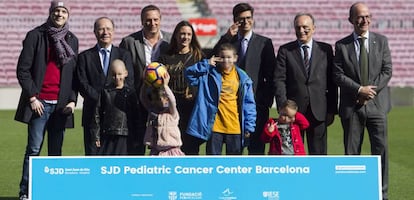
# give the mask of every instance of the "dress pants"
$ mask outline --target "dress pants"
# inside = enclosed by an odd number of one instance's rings
[[[342,124],[344,131],[344,137],[345,155],[360,155],[363,141],[364,137],[364,131],[365,127],[368,131],[368,134],[371,145],[371,155],[381,155],[382,185],[383,199],[388,199],[388,156],[387,121],[387,114],[382,111],[378,109],[373,100],[370,100],[366,105],[362,106],[357,106],[354,113],[347,119],[341,119]]]

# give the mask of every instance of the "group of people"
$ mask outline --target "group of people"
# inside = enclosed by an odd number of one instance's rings
[[[152,4],[141,9],[141,30],[123,38],[118,47],[113,44],[115,29],[114,21],[107,17],[99,17],[94,24],[94,31],[97,41],[96,45],[78,54],[78,39],[69,29],[68,21],[70,9],[65,1],[53,0],[51,4],[46,22],[27,33],[17,67],[17,76],[22,92],[14,119],[28,124],[28,136],[19,195],[21,200],[28,198],[29,156],[39,156],[46,131],[48,132],[48,155],[61,156],[65,128],[74,127],[73,115],[78,93],[84,98],[82,115],[85,155],[145,155],[146,149],[150,147],[150,155],[199,155],[200,145],[206,142],[206,155],[221,155],[224,143],[227,155],[241,155],[245,146],[249,155],[265,155],[265,143],[271,142],[268,154],[277,155],[305,155],[304,141],[307,143],[307,153],[313,155],[327,155],[327,127],[333,123],[335,114],[339,113],[344,133],[345,155],[357,155],[361,153],[364,129],[368,130],[372,154],[381,156],[383,199],[387,199],[388,181],[387,115],[391,107],[388,84],[392,74],[392,67],[390,51],[386,37],[369,31],[372,16],[366,4],[358,2],[350,7],[348,20],[355,30],[348,36],[335,43],[335,54],[331,45],[312,39],[316,29],[314,17],[309,13],[298,13],[294,18],[293,23],[297,39],[280,46],[276,55],[271,39],[254,32],[254,8],[245,2],[233,6],[233,23],[214,47],[210,55],[204,55],[192,25],[187,21],[182,21],[177,24],[172,34],[161,30],[161,10]],[[146,66],[153,62],[163,63],[169,72],[162,76],[163,82],[161,88],[153,88],[143,82]],[[269,120],[269,110],[276,99],[279,118]]]

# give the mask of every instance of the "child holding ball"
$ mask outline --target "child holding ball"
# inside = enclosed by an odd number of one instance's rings
[[[141,102],[148,112],[147,126],[144,138],[144,144],[151,148],[150,155],[167,156],[183,156],[184,154],[180,148],[182,144],[180,131],[178,127],[179,115],[176,106],[176,99],[168,85],[170,77],[167,71],[159,74],[162,79],[162,85],[159,87],[155,87],[146,83],[141,86],[140,97]]]

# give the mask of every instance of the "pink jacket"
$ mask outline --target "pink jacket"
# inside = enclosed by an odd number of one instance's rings
[[[157,118],[156,122],[150,123],[148,121],[146,130],[144,138],[144,144],[156,149],[159,151],[162,151],[170,149],[174,147],[181,147],[182,144],[180,131],[178,127],[179,119],[179,114],[176,107],[176,101],[175,97],[173,93],[169,87],[165,87],[166,93],[169,99],[169,112],[157,114]],[[149,110],[149,104],[148,100],[143,93],[146,90],[142,87],[140,96],[142,104]]]
[[[306,155],[306,154],[303,141],[302,142],[301,132],[309,127],[309,123],[308,121],[303,114],[297,112],[295,116],[296,120],[290,125],[290,129],[293,145],[293,147],[295,155]],[[281,143],[282,139],[277,127],[276,125],[274,132],[269,132],[267,128],[273,120],[275,121],[277,126],[277,119],[271,118],[270,118],[266,124],[260,137],[261,140],[265,143],[270,143],[269,151],[268,154],[271,155],[280,155],[282,154]]]

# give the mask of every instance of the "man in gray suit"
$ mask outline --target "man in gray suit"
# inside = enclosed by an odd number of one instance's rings
[[[388,199],[388,166],[387,115],[391,108],[390,101],[390,92],[387,85],[391,78],[392,74],[392,64],[390,51],[387,38],[385,36],[368,31],[371,21],[371,14],[367,6],[363,3],[356,3],[351,6],[349,14],[349,20],[354,28],[354,32],[350,35],[340,40],[336,44],[336,53],[334,59],[334,74],[335,80],[340,89],[340,103],[339,112],[344,132],[345,155],[359,155],[361,152],[361,148],[363,140],[364,128],[367,128],[371,145],[371,154],[381,156],[382,181],[382,186],[383,200]]]
[[[298,13],[294,19],[294,27],[297,39],[281,46],[279,49],[276,60],[276,68],[274,73],[276,88],[276,101],[279,109],[288,99],[293,100],[297,103],[299,112],[303,113],[310,123],[309,128],[301,133],[303,140],[306,138],[308,147],[308,153],[312,155],[327,155],[327,126],[333,122],[334,116],[337,112],[337,88],[332,79],[333,57],[332,45],[314,40],[313,35],[315,31],[314,17],[309,13]]]
[[[138,90],[141,83],[143,69],[150,63],[153,61],[157,61],[160,55],[164,54],[168,50],[169,44],[171,38],[171,34],[160,30],[161,24],[161,13],[159,8],[154,5],[148,5],[141,10],[141,16],[142,30],[131,34],[123,38],[119,46],[130,51],[132,55],[133,66],[135,74],[134,74],[136,90],[137,88]]]
[[[238,58],[237,65],[241,68],[246,71],[253,81],[253,90],[255,94],[256,108],[257,112],[256,127],[255,133],[252,133],[250,139],[250,144],[248,145],[249,155],[263,155],[265,152],[265,144],[260,139],[260,135],[262,132],[265,124],[269,117],[269,110],[273,102],[274,93],[273,74],[275,62],[276,62],[273,44],[271,39],[256,33],[253,31],[254,21],[254,9],[250,4],[244,3],[239,3],[233,7],[233,23],[225,34],[220,39],[213,49],[212,55],[218,55],[218,50],[222,43],[230,43],[234,45],[238,51]],[[245,133],[246,135],[250,135],[250,133]]]
[[[135,88],[138,94],[142,83],[142,75],[143,71],[147,65],[154,61],[158,61],[159,57],[168,51],[171,34],[160,30],[161,22],[161,13],[159,8],[154,5],[147,5],[141,11],[141,22],[143,29],[123,38],[120,44],[120,47],[128,50],[131,52],[134,71]],[[143,111],[140,116],[140,129],[141,133],[137,135],[141,136],[132,140],[143,141],[143,136],[145,132],[145,125],[147,114],[142,106],[141,107]],[[138,142],[142,145],[136,147],[131,154],[134,155],[144,155],[145,151],[145,147],[142,143],[144,142]]]

